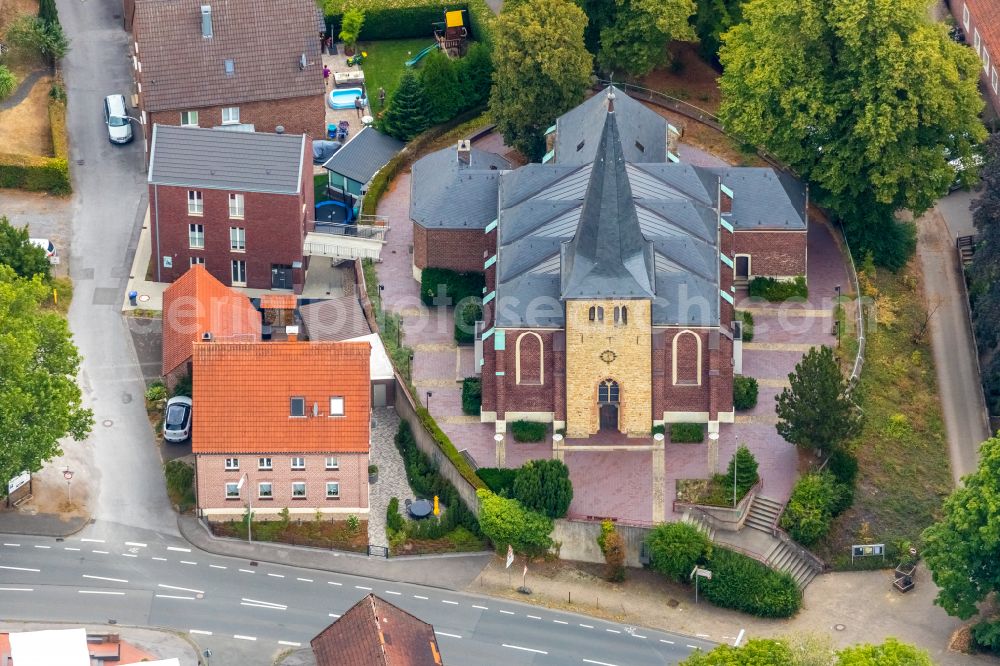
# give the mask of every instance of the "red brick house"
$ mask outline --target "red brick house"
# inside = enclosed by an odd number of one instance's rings
[[[953,16],[961,28],[967,44],[975,49],[982,62],[980,77],[984,96],[996,113],[1000,115],[1000,61],[1000,4],[995,0],[951,0],[950,5]]]
[[[432,626],[373,594],[368,594],[314,638],[311,645],[317,666],[442,666],[443,662]]]
[[[306,343],[290,337],[289,341],[252,343],[206,341],[193,344],[193,418],[192,450],[196,457],[197,503],[200,514],[213,521],[241,517],[249,501],[259,519],[275,517],[286,507],[292,515],[312,517],[318,512],[327,516],[367,515],[369,509],[367,472],[370,432],[369,344],[364,342]]]
[[[165,289],[163,296],[163,329],[162,372],[169,386],[173,385],[179,376],[191,374],[192,345],[204,340],[222,341],[255,342],[261,339],[261,315],[246,296],[224,285],[207,271],[203,265],[196,265]]]
[[[194,265],[203,264],[208,272],[226,285],[262,289],[286,289],[300,293],[304,281],[305,261],[302,250],[306,232],[312,230],[314,203],[311,161],[311,141],[307,136],[224,131],[158,125],[154,127],[148,178],[152,251],[155,281],[172,282]]]
[[[130,13],[134,14],[132,52],[134,75],[147,154],[154,124],[200,127],[243,126],[265,132],[275,132],[280,125],[286,133],[325,136],[325,102],[319,34],[326,29],[314,0],[229,0],[220,3],[209,0],[126,0],[124,11],[127,24]]]

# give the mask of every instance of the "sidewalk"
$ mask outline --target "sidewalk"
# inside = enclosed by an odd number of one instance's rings
[[[466,553],[450,555],[415,556],[387,559],[359,554],[257,542],[251,543],[214,537],[194,516],[183,515],[178,517],[178,526],[182,536],[194,546],[209,553],[231,557],[378,579],[456,590],[464,589],[474,581],[484,567],[493,557],[492,553]]]
[[[33,514],[21,512],[15,509],[0,511],[0,533],[48,537],[67,537],[83,529],[88,524],[88,518],[80,516],[71,516],[65,519],[58,514],[46,513]]]

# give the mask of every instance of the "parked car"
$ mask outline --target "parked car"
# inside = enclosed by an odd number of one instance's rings
[[[104,100],[104,116],[111,142],[117,144],[125,144],[133,140],[131,122],[129,118],[124,96],[120,94],[108,95]]]
[[[163,432],[164,440],[168,442],[182,442],[190,438],[192,419],[192,399],[185,396],[176,396],[169,399],[166,405]]]
[[[29,238],[29,242],[45,250],[47,259],[49,259],[50,263],[55,263],[58,256],[57,250],[53,243],[48,238]]]

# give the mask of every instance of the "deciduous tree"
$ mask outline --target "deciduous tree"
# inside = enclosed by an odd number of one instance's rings
[[[889,638],[882,644],[864,644],[850,647],[838,652],[836,666],[933,666],[933,662],[927,652],[908,644],[902,643],[894,638]]]
[[[981,171],[983,186],[980,194],[972,203],[973,220],[978,233],[977,244],[970,268],[970,294],[976,338],[983,365],[982,376],[986,400],[991,413],[996,413],[1000,408],[1000,353],[996,352],[1000,338],[1000,134],[993,134],[984,146],[984,164]]]
[[[790,387],[784,389],[776,398],[779,421],[776,427],[779,434],[789,442],[800,446],[829,452],[858,433],[861,425],[860,413],[847,396],[848,385],[830,347],[823,346],[818,348],[812,348],[795,367],[795,371],[788,375]]]
[[[544,154],[544,132],[557,117],[581,102],[591,74],[591,58],[583,44],[583,30],[588,20],[579,7],[566,0],[546,0],[546,2],[521,4],[502,11],[496,22],[493,54],[495,71],[490,101],[490,111],[507,144],[516,148],[532,160],[539,160]]]
[[[584,5],[590,7],[598,3],[605,6],[587,15],[592,22],[597,21],[599,47],[596,53],[598,63],[604,71],[638,77],[647,74],[653,69],[669,62],[670,54],[666,46],[673,40],[684,41],[696,41],[695,32],[687,21],[695,12],[694,0],[591,0]]]
[[[0,264],[0,483],[4,484],[23,470],[38,471],[46,461],[63,453],[58,441],[68,435],[78,441],[86,437],[93,424],[92,411],[81,406],[81,393],[76,381],[80,358],[71,338],[66,320],[56,312],[42,307],[50,291],[38,275],[30,279],[19,278],[10,267]]]
[[[46,251],[30,242],[28,227],[17,228],[11,225],[6,217],[0,217],[0,264],[5,264],[11,267],[18,276],[25,277],[30,277],[37,274],[47,279],[50,273],[50,265],[46,256]]]
[[[503,498],[483,488],[476,492],[480,502],[479,526],[482,532],[491,541],[498,552],[505,552],[507,545],[511,545],[516,552],[532,556],[544,554],[552,545],[550,534],[553,528],[553,521],[545,515],[526,509],[518,500]]]
[[[690,524],[679,522],[658,524],[648,535],[646,539],[650,555],[650,567],[668,577],[678,581],[686,581],[694,566],[707,560],[712,554],[712,546],[708,537]]]
[[[694,28],[699,41],[699,52],[704,59],[715,64],[719,62],[718,55],[721,44],[721,35],[741,20],[741,12],[742,0],[696,0],[696,9],[694,23]]]
[[[723,644],[706,653],[696,652],[680,663],[680,666],[764,666],[795,666],[791,650],[784,641],[775,639],[751,639],[738,648]]]
[[[720,58],[723,65],[721,117],[728,131],[746,142],[764,146],[814,185],[813,196],[840,216],[862,253],[872,249],[878,262],[894,269],[904,265],[913,246],[913,226],[900,226],[893,214],[899,209],[908,209],[918,216],[946,192],[955,175],[948,158],[970,158],[973,144],[986,138],[978,116],[983,104],[977,89],[981,61],[973,51],[950,40],[943,26],[930,21],[927,0],[858,3],[854,0],[750,0],[742,5],[743,21],[724,34]]]

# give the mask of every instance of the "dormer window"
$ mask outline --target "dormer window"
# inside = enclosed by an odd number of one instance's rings
[[[330,397],[330,417],[340,416],[344,416],[344,398],[341,396]]]
[[[292,397],[290,400],[290,417],[305,417],[305,397]]]
[[[226,76],[233,76],[235,72],[235,67],[234,60],[230,59],[224,59],[224,69]]]
[[[585,141],[586,140],[582,141],[576,146],[576,151],[578,152],[582,150],[585,145]]]
[[[644,148],[643,144],[638,141],[635,141],[635,146],[640,152],[644,152]]]

